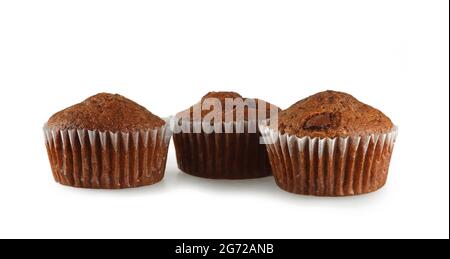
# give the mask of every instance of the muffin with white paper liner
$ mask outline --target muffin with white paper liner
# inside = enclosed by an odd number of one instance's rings
[[[300,101],[281,113],[278,122],[278,126],[267,126],[264,122],[259,125],[266,144],[274,176],[277,184],[282,189],[295,194],[323,196],[347,196],[363,194],[373,192],[384,186],[387,180],[390,162],[397,134],[397,127],[380,111],[359,101],[349,94],[332,91],[326,91],[314,95]]]
[[[100,189],[120,189],[150,185],[159,182],[163,179],[167,158],[167,154],[171,136],[171,131],[168,123],[136,103],[120,95],[102,93],[91,97],[82,102],[57,113],[51,117],[44,127],[45,139],[46,146],[54,179],[61,184],[74,187]]]
[[[203,97],[201,101],[185,111],[178,114],[174,119],[179,130],[174,130],[174,137],[178,166],[182,172],[195,176],[213,179],[250,179],[271,176],[272,172],[265,146],[260,144],[261,135],[258,128],[259,118],[266,119],[271,113],[278,113],[279,108],[261,100],[245,98],[235,92],[211,92]],[[227,108],[226,99],[243,102],[244,106],[235,106]]]

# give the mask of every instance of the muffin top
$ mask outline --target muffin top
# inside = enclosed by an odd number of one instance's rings
[[[278,129],[282,134],[286,133],[300,137],[308,136],[310,137],[329,138],[353,136],[357,136],[371,134],[382,134],[390,132],[395,127],[390,119],[380,111],[370,106],[359,101],[351,95],[345,93],[333,91],[324,91],[316,94],[300,101],[280,113]]]
[[[120,95],[116,94],[101,93],[87,99],[80,103],[70,107],[53,115],[46,124],[50,128],[62,130],[75,129],[81,129],[118,132],[119,131],[125,132],[143,129],[153,129],[165,125],[165,121],[154,115],[145,108],[134,102]]]
[[[244,98],[239,94],[235,92],[210,92],[202,97],[201,101],[189,108],[189,109],[179,113],[177,116],[181,118],[184,116],[189,115],[190,120],[192,121],[196,120],[194,110],[201,110],[201,118],[204,119],[208,115],[220,116],[223,123],[228,118],[233,118],[233,121],[237,121],[238,117],[242,112],[239,109],[239,105],[234,105],[231,107],[226,107],[227,99],[232,100],[241,99],[244,104],[243,108],[244,112],[243,120],[246,121],[260,119],[262,119],[258,117],[259,109],[264,109],[266,117],[269,118],[271,111],[271,107],[274,107],[280,111],[279,108],[267,102],[258,99],[248,98]],[[215,110],[214,104],[218,104],[219,102],[222,108],[219,110]],[[202,109],[202,105],[204,108],[208,107],[209,109]]]

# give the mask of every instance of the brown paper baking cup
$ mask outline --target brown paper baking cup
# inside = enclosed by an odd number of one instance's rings
[[[166,122],[166,126],[152,130],[143,130],[132,132],[103,132],[83,129],[73,130],[55,130],[44,126],[45,141],[54,178],[58,182],[64,185],[83,188],[106,189],[118,189],[136,187],[154,184],[162,180],[166,168],[167,154],[171,136],[171,132]]]
[[[332,138],[315,138],[305,137],[301,138],[287,134],[281,134],[261,123],[260,128],[267,148],[275,179],[279,187],[291,193],[320,196],[346,196],[363,194],[376,191],[385,185],[387,178],[390,161],[397,134],[397,128],[386,134],[375,134],[364,136],[360,136]]]
[[[213,128],[222,127],[222,132],[225,132],[226,127],[229,131],[231,127],[234,132],[243,132],[245,133],[206,133],[203,131],[200,133],[174,133],[174,141],[179,169],[188,174],[200,177],[215,179],[248,179],[264,177],[272,175],[271,169],[265,146],[260,144],[260,133],[249,133],[249,122],[235,122],[233,123],[223,123],[220,125],[215,124]],[[257,130],[257,125],[254,121],[256,128]]]

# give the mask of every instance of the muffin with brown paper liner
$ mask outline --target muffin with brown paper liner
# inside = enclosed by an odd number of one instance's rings
[[[270,127],[261,122],[260,129],[266,143],[275,179],[279,187],[291,193],[320,196],[347,196],[363,194],[373,192],[384,186],[387,180],[389,166],[397,133],[397,129],[388,117],[378,110],[359,101],[351,95],[345,93],[332,91],[325,91],[302,100],[280,113],[278,126]]]
[[[46,146],[54,179],[61,184],[74,187],[100,189],[119,189],[151,185],[162,180],[166,166],[167,155],[171,134],[168,123],[136,103],[120,95],[102,93],[91,97],[82,102],[57,113],[51,117],[44,127],[45,139]]]
[[[211,92],[204,96],[201,101],[192,107],[176,116],[176,124],[181,126],[179,131],[174,132],[174,141],[179,169],[188,174],[200,177],[214,179],[250,179],[271,176],[272,172],[265,146],[261,144],[258,123],[259,115],[263,114],[265,118],[272,113],[278,112],[279,108],[261,100],[245,98],[235,92]],[[241,110],[236,106],[226,109],[226,99],[243,101],[247,103]],[[202,109],[202,106],[209,99],[218,104],[219,109]],[[210,114],[216,116],[214,120],[207,119]],[[198,116],[193,112],[198,108]],[[211,130],[205,130],[208,126]]]

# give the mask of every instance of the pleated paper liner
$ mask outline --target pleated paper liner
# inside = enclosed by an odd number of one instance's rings
[[[267,147],[274,177],[279,187],[291,193],[320,196],[347,196],[363,194],[373,192],[384,186],[387,180],[389,165],[398,131],[395,127],[389,134],[373,134],[365,136],[342,137],[336,138],[315,138],[305,137],[301,138],[287,134],[281,134],[262,123],[260,128]]]
[[[45,140],[52,171],[56,181],[64,185],[83,188],[106,189],[118,189],[136,187],[154,184],[162,180],[165,171],[169,144],[171,137],[171,131],[168,123],[163,127],[151,130],[141,130],[133,132],[102,132],[83,129],[73,130],[53,130],[44,125]]]
[[[205,133],[202,129],[201,133],[174,133],[174,141],[179,169],[188,174],[200,177],[215,179],[248,179],[266,177],[272,174],[270,164],[265,146],[260,144],[260,134],[258,131],[257,122],[243,122],[223,123],[214,125],[215,128],[221,127],[223,132],[227,129],[233,132],[244,132],[242,133]],[[257,133],[249,133],[249,126],[256,129]],[[192,127],[195,123],[188,126]]]

